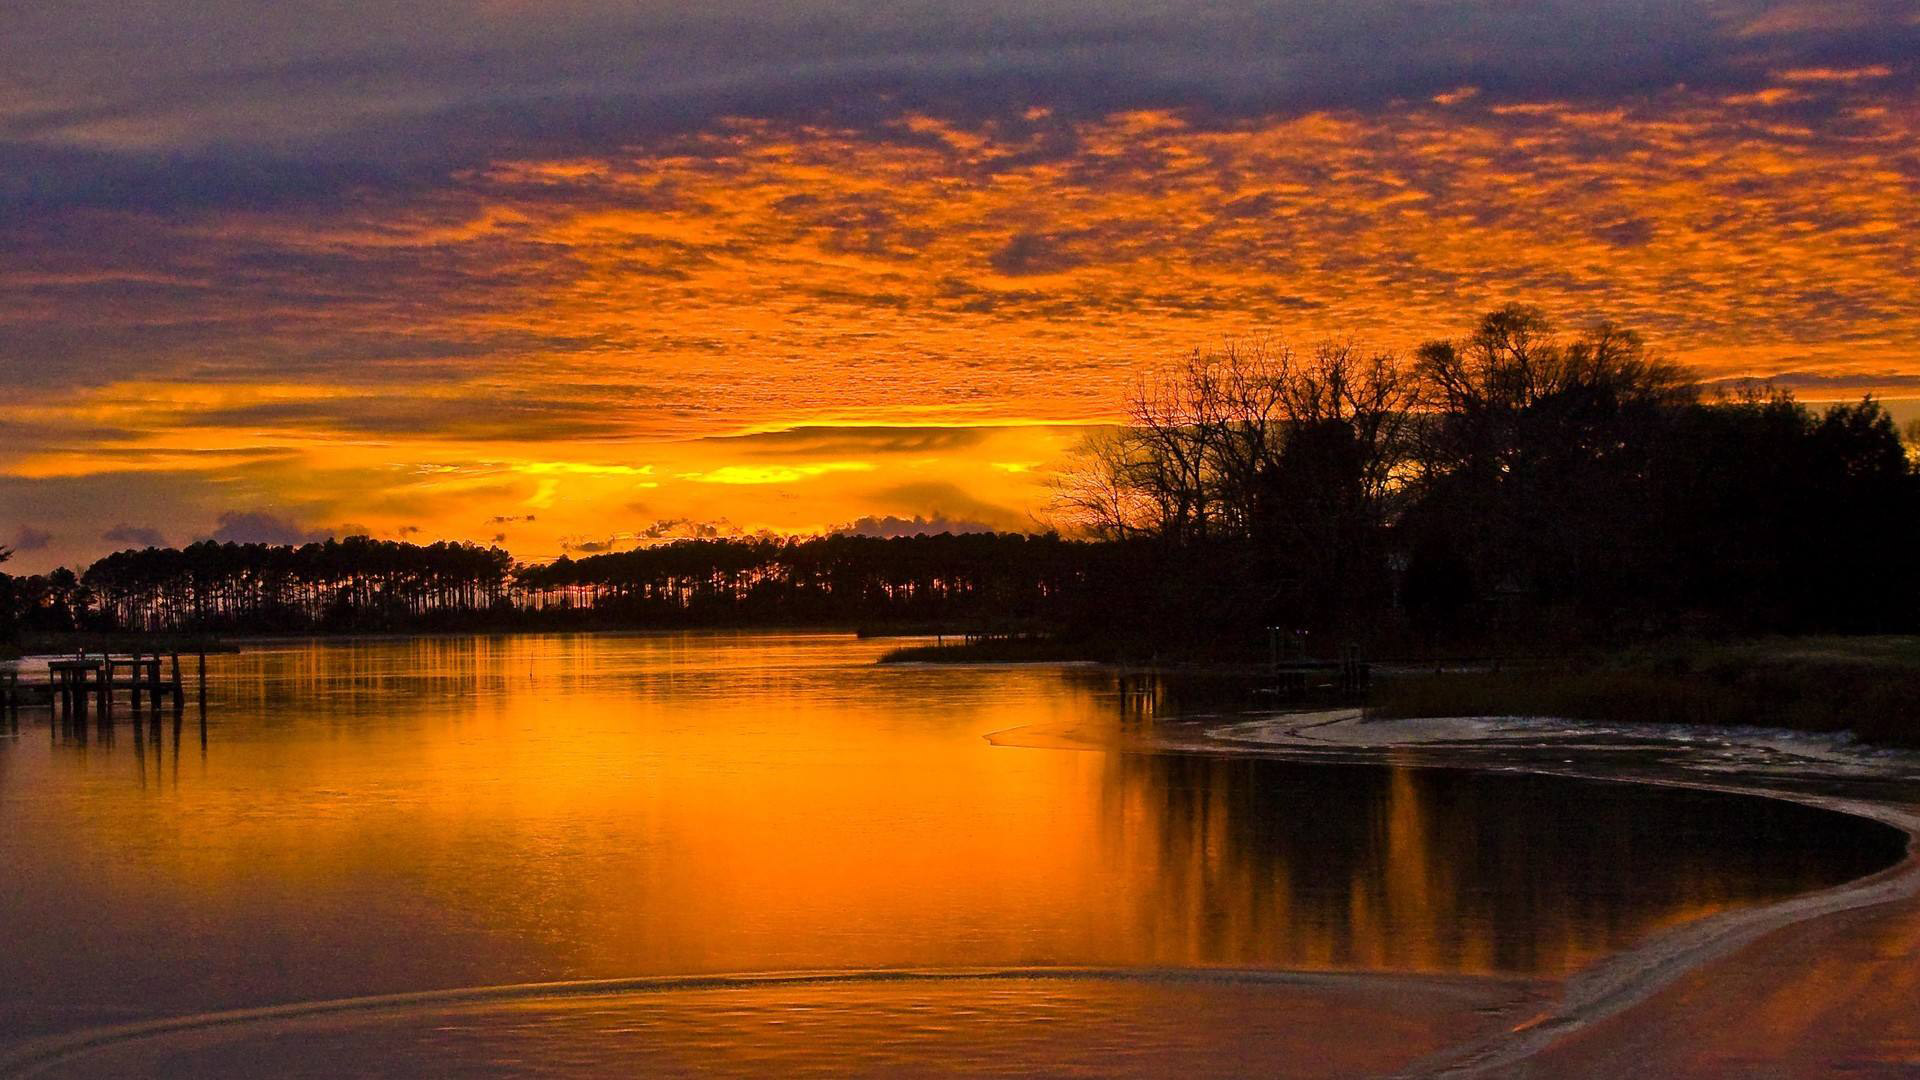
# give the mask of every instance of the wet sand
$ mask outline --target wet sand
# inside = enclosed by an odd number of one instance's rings
[[[1545,1077],[1905,1076],[1920,1075],[1920,900],[1910,898],[1812,919],[1778,930],[1730,957],[1702,965],[1634,1009],[1594,1025],[1533,1056],[1512,1074]]]

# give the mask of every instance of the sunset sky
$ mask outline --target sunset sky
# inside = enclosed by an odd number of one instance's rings
[[[1402,351],[1512,299],[1540,304],[1567,326],[1610,316],[1711,379],[1766,375],[1812,400],[1875,391],[1912,416],[1920,375],[1920,2],[1717,0],[1216,0],[1212,2],[820,0],[611,3],[604,0],[72,0],[9,5],[0,28],[0,541],[29,572],[144,544],[346,535],[498,542],[528,560],[628,547],[670,535],[1036,526],[1048,475],[1088,426],[1117,419],[1132,375],[1194,348],[1256,335],[1306,346],[1334,335]]]

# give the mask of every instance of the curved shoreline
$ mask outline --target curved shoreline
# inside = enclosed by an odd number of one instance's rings
[[[1909,838],[1908,855],[1897,865],[1855,881],[1769,904],[1715,914],[1660,932],[1638,946],[1613,954],[1564,980],[1565,993],[1559,1008],[1525,1025],[1481,1043],[1452,1048],[1395,1075],[1402,1076],[1475,1076],[1509,1068],[1579,1032],[1641,1004],[1692,971],[1734,953],[1772,932],[1818,918],[1920,896],[1920,815],[1890,812],[1872,803],[1797,797],[1760,789],[1647,781],[1730,793],[1762,795],[1852,814],[1905,830]]]
[[[1920,808],[1896,802],[1688,775],[1579,768],[1572,757],[1556,763],[1518,759],[1488,760],[1488,751],[1530,745],[1522,741],[1486,741],[1490,723],[1525,724],[1515,718],[1439,718],[1429,721],[1367,722],[1354,710],[1334,714],[1294,714],[1298,721],[1290,727],[1285,715],[1209,728],[1200,742],[1162,741],[1163,750],[1359,763],[1393,753],[1396,766],[1525,772],[1579,779],[1673,787],[1777,799],[1871,820],[1906,833],[1906,856],[1896,864],[1853,881],[1763,905],[1718,913],[1661,931],[1566,978],[1559,1005],[1510,1030],[1434,1054],[1393,1075],[1400,1077],[1488,1075],[1507,1070],[1583,1031],[1643,1003],[1681,978],[1774,932],[1816,919],[1920,896]],[[1718,732],[1720,744],[1738,746],[1737,735],[1772,741],[1796,736],[1776,732]],[[1825,758],[1871,768],[1884,762],[1828,748]],[[1543,731],[1587,736],[1633,731],[1622,727],[1595,730],[1578,725]],[[1806,780],[1843,785],[1859,775],[1812,774]],[[1337,741],[1325,736],[1377,725],[1376,732]],[[1666,740],[1676,733],[1650,728],[1633,734]],[[1769,754],[1778,749],[1772,742],[1754,744]],[[1563,743],[1554,754],[1576,749]]]

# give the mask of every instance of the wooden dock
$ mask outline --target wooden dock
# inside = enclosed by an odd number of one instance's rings
[[[42,678],[34,665],[12,664],[0,670],[0,716],[15,724],[23,708],[46,706],[57,719],[84,719],[91,710],[104,722],[112,719],[122,695],[133,715],[141,715],[144,705],[156,715],[169,704],[176,713],[184,710],[187,699],[180,654],[134,652],[123,654],[83,654],[46,660]],[[197,657],[197,693],[203,707],[206,696],[205,655]]]

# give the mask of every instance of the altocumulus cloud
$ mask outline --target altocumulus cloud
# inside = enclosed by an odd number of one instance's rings
[[[1808,69],[1907,68],[1920,40],[1910,5],[1892,0],[1734,0],[1716,4],[1642,0],[1540,0],[1522,5],[1466,0],[1409,4],[1399,0],[1181,0],[1148,8],[1121,0],[938,2],[931,0],[718,0],[691,8],[584,0],[539,4],[430,0],[391,3],[259,5],[248,0],[166,0],[131,12],[120,0],[76,0],[8,12],[9,62],[0,85],[0,202],[34,205],[255,206],[436,182],[450,170],[498,159],[504,151],[560,153],[702,128],[720,116],[829,117],[846,124],[916,109],[958,117],[1015,116],[1036,105],[1084,116],[1149,107],[1241,115],[1325,107],[1361,107],[1476,85],[1486,96],[1592,98],[1686,85],[1734,90],[1759,86],[1783,58]]]
[[[1864,373],[1912,370],[1917,325],[1911,224],[1920,25],[1911,0],[1177,0],[1153,7],[1119,1],[721,0],[689,7],[592,0],[343,0],[266,5],[236,0],[14,4],[0,20],[0,378],[53,403],[0,411],[0,516],[59,534],[26,562],[80,557],[126,522],[215,519],[222,537],[297,542],[351,512],[385,535],[414,520],[435,535],[504,535],[549,550],[565,535],[605,543],[608,511],[644,487],[656,515],[812,532],[866,513],[874,530],[945,521],[1022,528],[1036,488],[990,463],[1044,461],[1061,448],[1038,435],[973,425],[1111,421],[1124,376],[1226,333],[1351,334],[1398,349],[1515,296],[1545,304],[1565,321],[1603,314],[1636,327],[1709,376],[1776,373],[1807,388],[1902,387]],[[655,476],[513,470],[570,456],[593,462],[672,461]]]

